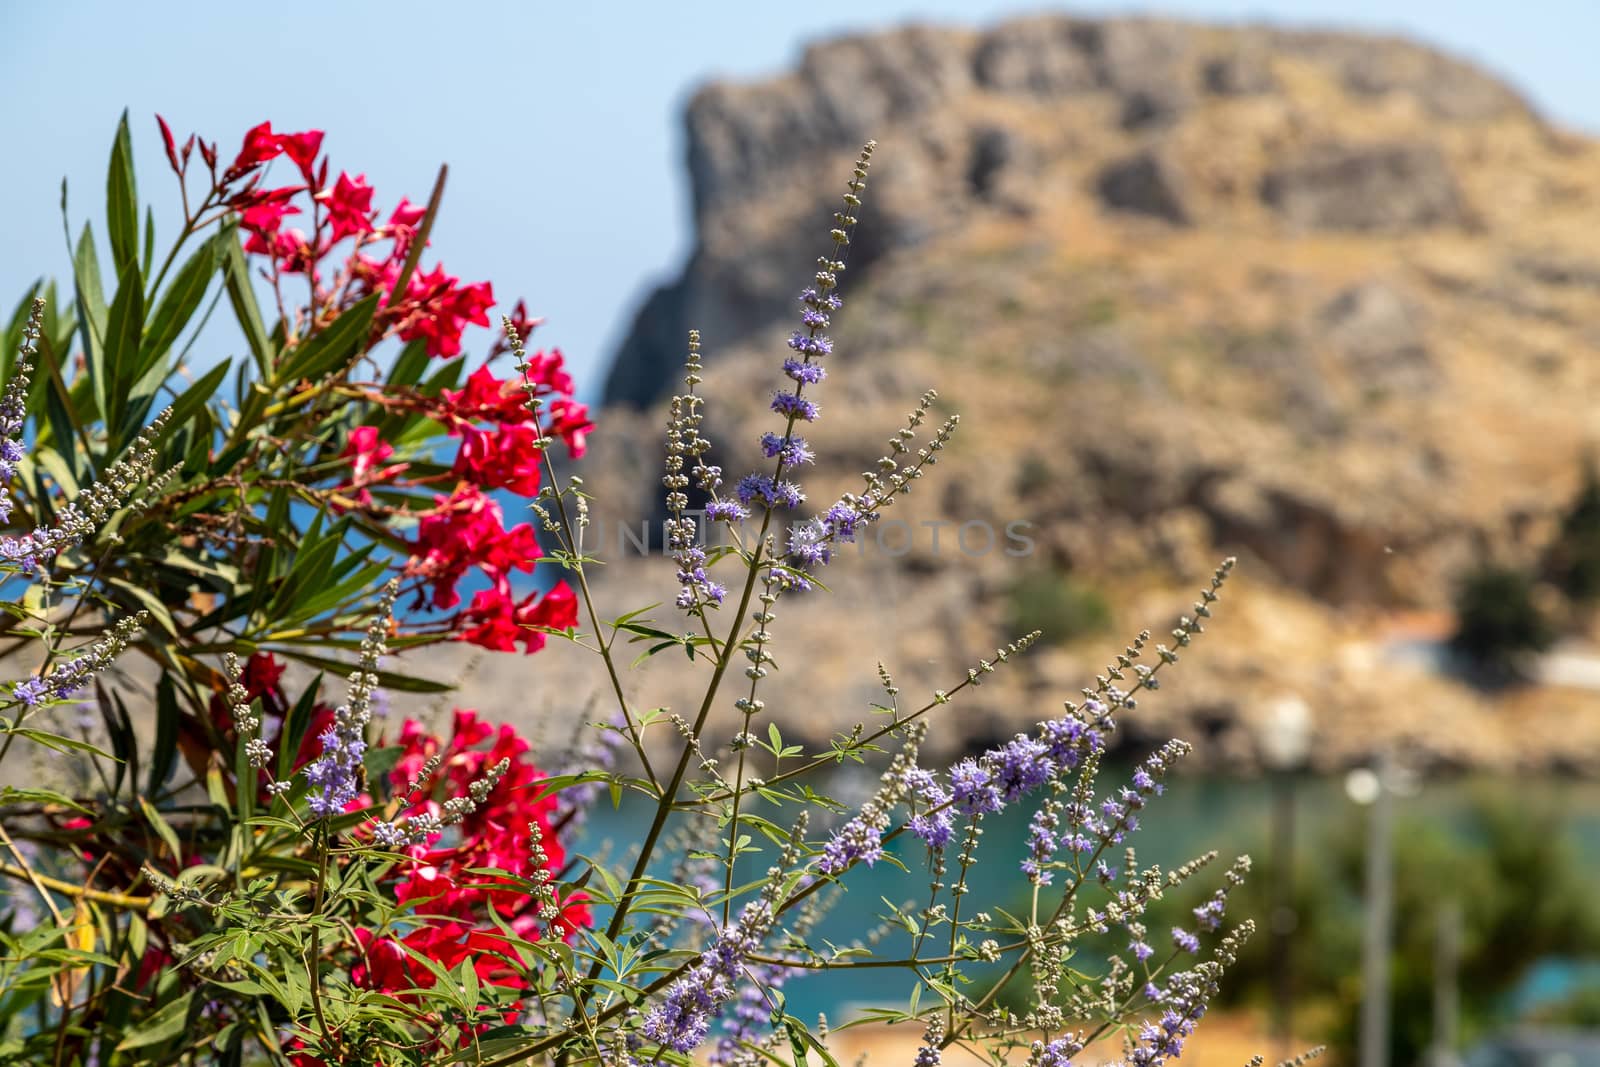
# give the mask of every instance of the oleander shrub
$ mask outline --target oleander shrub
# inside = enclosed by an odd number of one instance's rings
[[[6,793],[7,895],[0,946],[0,1053],[22,1062],[346,1064],[833,1063],[828,1028],[877,1021],[919,1034],[923,1067],[956,1045],[1039,1067],[1062,1067],[1096,1041],[1140,1067],[1177,1058],[1254,926],[1226,915],[1249,860],[1214,874],[1208,852],[1170,871],[1139,861],[1134,838],[1189,746],[1173,740],[1122,774],[1102,769],[1108,736],[1204,630],[1232,564],[1223,563],[1163,642],[1143,632],[1081,693],[1005,743],[945,767],[921,758],[926,732],[1038,639],[1028,632],[915,696],[878,664],[879,697],[859,724],[814,750],[784,735],[803,708],[762,684],[779,665],[803,673],[807,651],[785,642],[781,615],[794,598],[826,596],[820,576],[835,554],[932,472],[958,421],[925,426],[935,394],[923,396],[856,491],[811,501],[802,482],[828,373],[853,373],[830,339],[850,243],[862,217],[872,144],[857,159],[776,376],[772,421],[746,474],[725,475],[707,438],[699,334],[687,337],[684,388],[671,401],[663,457],[670,588],[637,591],[642,608],[608,620],[592,597],[588,496],[550,455],[557,438],[576,454],[590,425],[554,355],[530,354],[516,315],[500,323],[514,373],[463,372],[463,326],[484,321],[490,293],[420,264],[439,197],[380,216],[363,177],[331,177],[318,134],[252,129],[234,163],[197,138],[179,144],[160,126],[185,195],[183,236],[157,270],[139,242],[125,123],[113,152],[109,217],[118,283],[110,303],[95,301],[92,239],[80,244],[73,319],[34,318],[49,373],[24,382],[32,458],[17,462],[33,508],[125,451],[132,465],[92,523],[33,573],[93,607],[76,619],[59,598],[15,601],[39,641],[66,643],[115,618],[109,638],[16,688],[10,737],[68,748],[76,774],[56,785]],[[491,713],[458,710],[441,731],[398,706],[423,684],[405,670],[419,646],[447,638],[530,652],[552,639],[580,645],[609,701],[567,752],[541,753]],[[136,433],[184,364],[174,339],[211,293],[235,313],[247,355],[204,371],[142,437]],[[901,1005],[825,1024],[789,1012],[786,990],[869,969]],[[903,873],[906,904],[865,902],[878,916],[846,942],[819,935],[819,925],[873,866]],[[630,666],[658,654],[685,657],[701,673],[702,696],[686,707],[659,707]],[[163,668],[150,691],[101,673],[96,726],[64,700],[126,643]],[[1179,926],[1150,926],[1146,910],[1189,882],[1205,883],[1200,902]],[[984,848],[984,824],[1015,808],[1030,821],[1021,855]],[[859,804],[829,797],[830,772],[853,763],[878,770],[878,787]],[[977,865],[999,865],[1029,891],[1026,908],[975,891]],[[612,845],[585,836],[586,818],[602,803],[621,807],[633,835]],[[349,673],[341,695],[283,670],[288,660]],[[563,578],[518,600],[509,577],[543,562]],[[507,528],[496,494],[529,496],[532,522]],[[1125,947],[1092,960],[1079,949],[1113,933]],[[725,708],[742,720],[731,736],[715,726]],[[1005,992],[1025,978],[1032,992],[1018,1005]]]

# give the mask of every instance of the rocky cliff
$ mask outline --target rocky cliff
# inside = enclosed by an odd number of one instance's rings
[[[813,45],[793,72],[762,83],[706,86],[686,111],[696,246],[680,277],[648,298],[617,356],[586,476],[612,522],[655,514],[662,398],[673,390],[690,326],[706,338],[710,433],[731,471],[753,454],[797,292],[825,238],[829,210],[857,146],[870,136],[881,143],[851,265],[810,485],[814,501],[852,486],[921,389],[934,385],[964,420],[957,444],[904,513],[908,544],[873,545],[831,568],[832,606],[792,601],[778,629],[805,665],[767,699],[813,736],[859,718],[873,695],[877,659],[927,688],[948,685],[1025,610],[1029,588],[1066,589],[1109,610],[1111,629],[1046,647],[990,686],[942,736],[974,742],[1035,719],[1096,674],[1123,634],[1170,619],[1218,556],[1237,553],[1244,564],[1215,637],[1139,715],[1151,737],[1179,729],[1228,759],[1254,751],[1252,726],[1284,695],[1312,705],[1324,762],[1353,760],[1382,736],[1454,763],[1600,766],[1600,703],[1584,690],[1541,687],[1486,695],[1418,665],[1409,652],[1438,634],[1453,575],[1477,558],[1529,559],[1600,431],[1600,146],[1545,124],[1513,90],[1475,67],[1409,41],[1153,20],[1041,17],[975,30],[918,27]],[[670,597],[670,568],[625,559],[611,569],[602,594],[620,609]],[[1028,522],[1028,552],[951,540]]]

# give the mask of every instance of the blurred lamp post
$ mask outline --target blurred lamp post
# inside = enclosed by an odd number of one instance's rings
[[[1435,948],[1433,1041],[1428,1058],[1428,1067],[1459,1067],[1461,1059],[1457,1051],[1458,1039],[1459,999],[1458,976],[1463,917],[1459,902],[1447,899],[1438,910]]]
[[[1274,997],[1274,1035],[1279,1048],[1280,1061],[1292,1057],[1294,979],[1292,950],[1297,918],[1294,903],[1294,847],[1296,778],[1310,755],[1313,716],[1308,705],[1297,696],[1284,696],[1272,704],[1259,739],[1262,761],[1270,774],[1272,786],[1272,866],[1275,874],[1274,899],[1269,921]]]
[[[1394,795],[1415,795],[1418,782],[1398,768],[1390,751],[1380,750],[1374,767],[1352,770],[1346,779],[1346,791],[1352,802],[1369,807],[1365,883],[1365,916],[1362,945],[1362,1001],[1359,1036],[1359,1067],[1388,1067],[1390,1017],[1389,970],[1391,952],[1394,898],[1392,804]]]

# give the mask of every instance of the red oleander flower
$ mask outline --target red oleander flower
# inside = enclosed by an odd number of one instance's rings
[[[452,608],[461,602],[455,586],[471,566],[479,566],[499,583],[513,570],[531,572],[540,550],[531,524],[523,523],[508,530],[503,527],[503,514],[498,504],[472,484],[463,484],[449,497],[435,496],[437,508],[420,521],[409,572],[429,579],[433,585],[433,605],[437,608]]]
[[[331,241],[336,242],[348,236],[373,232],[371,201],[374,191],[363,174],[352,179],[347,172],[341,172],[332,189],[318,192],[314,198],[327,208],[332,229]]]
[[[239,175],[250,169],[276,158],[282,151],[281,136],[272,132],[270,120],[255,126],[246,132],[240,152],[233,163],[228,169],[227,175]]]
[[[536,428],[527,424],[503,425],[491,433],[466,424],[460,428],[461,443],[453,469],[455,476],[472,482],[484,490],[509,489],[520,496],[533,497],[539,491],[542,448]]]
[[[402,197],[399,203],[391,214],[387,224],[391,227],[406,230],[414,230],[426,214],[426,207],[412,204],[408,198]]]
[[[318,130],[312,130],[293,134],[280,135],[280,146],[284,154],[297,164],[309,182],[313,164],[320,150],[325,132]]]
[[[487,310],[494,305],[492,287],[488,281],[462,286],[459,278],[444,273],[442,266],[436,265],[431,272],[414,274],[407,287],[406,301],[415,306],[399,327],[398,336],[405,341],[424,339],[430,356],[449,358],[461,354],[461,334],[469,324],[488,326]]]
[[[437,979],[405,949],[409,949],[452,970],[469,957],[482,982],[522,989],[526,983],[518,958],[489,911],[519,937],[531,939],[540,929],[537,900],[514,880],[534,874],[528,827],[538,826],[547,871],[559,871],[567,858],[552,821],[557,797],[538,788],[545,776],[532,760],[528,743],[506,724],[494,729],[471,710],[457,709],[448,742],[408,719],[397,741],[403,750],[388,779],[397,794],[415,782],[430,757],[439,757],[438,768],[403,814],[439,813],[441,797],[465,796],[473,783],[504,758],[508,770],[479,806],[463,818],[455,843],[442,847],[435,841],[409,849],[410,863],[401,864],[388,878],[397,902],[413,905],[410,914],[422,925],[401,935],[378,936],[368,929],[356,931],[362,955],[350,972],[356,984],[389,992],[431,987]],[[562,902],[557,928],[567,934],[590,921],[586,902],[576,895]],[[503,880],[473,872],[487,868],[506,872]]]
[[[380,440],[376,426],[359,426],[352,431],[341,457],[350,460],[352,469],[351,478],[342,487],[355,490],[351,497],[360,505],[371,504],[370,486],[397,476],[407,469],[407,464],[379,467],[394,451],[393,446]]]
[[[440,395],[453,418],[468,423],[481,420],[502,423],[519,423],[532,419],[520,381],[514,378],[500,379],[486,365],[471,373],[462,390],[442,390]]]
[[[580,458],[586,453],[586,437],[595,426],[588,414],[587,406],[564,397],[551,401],[547,408],[551,421],[546,430],[547,435],[560,437],[566,442],[570,456]]]
[[[479,591],[465,614],[465,620],[473,624],[458,634],[458,639],[496,651],[515,651],[516,643],[521,643],[527,655],[544,648],[547,635],[539,627],[565,631],[577,625],[577,599],[571,588],[562,580],[541,598],[533,593],[515,605],[507,589],[499,587]]]

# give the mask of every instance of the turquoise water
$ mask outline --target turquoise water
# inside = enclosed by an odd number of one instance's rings
[[[1130,839],[1142,864],[1158,863],[1166,870],[1210,849],[1219,851],[1215,877],[1237,853],[1264,855],[1269,833],[1274,790],[1268,781],[1178,777],[1168,782],[1168,790],[1145,810],[1140,831]],[[1423,784],[1415,796],[1395,798],[1397,820],[1421,819],[1444,828],[1462,829],[1475,797],[1512,802],[1536,809],[1556,803],[1572,815],[1567,828],[1585,864],[1600,877],[1600,782],[1460,778]],[[817,929],[816,937],[844,945],[864,936],[887,911],[884,901],[921,907],[929,893],[924,850],[916,840],[903,837],[891,843],[890,852],[907,870],[886,862],[850,873],[839,901]],[[964,906],[967,912],[1000,906],[1012,912],[1026,906],[1028,887],[1016,866],[1024,853],[1029,810],[1021,806],[986,822],[978,863],[968,878],[973,890]],[[910,987],[903,973],[890,970],[858,970],[809,975],[793,980],[786,991],[791,1013],[810,1019],[820,1010],[837,1019],[862,1006],[903,1006]],[[1296,784],[1296,829],[1301,848],[1344,824],[1360,825],[1364,811],[1345,796],[1342,779],[1303,779]],[[622,811],[600,810],[593,813],[589,838],[579,848],[592,852],[598,839],[611,839],[615,856],[637,841],[648,815],[626,803]],[[1542,999],[1570,985],[1573,974],[1587,973],[1553,960],[1526,992],[1526,998]],[[883,941],[874,952],[904,956],[910,936],[901,931]],[[834,795],[871,788],[871,776],[836,787]],[[1102,791],[1126,778],[1122,772],[1108,768],[1101,776]],[[751,878],[772,859],[770,852],[751,864]],[[1107,861],[1121,861],[1120,851]]]

